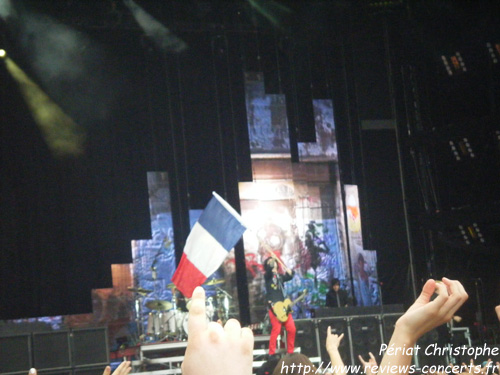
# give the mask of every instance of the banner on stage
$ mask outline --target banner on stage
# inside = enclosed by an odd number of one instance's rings
[[[347,232],[349,240],[354,290],[354,294],[358,306],[370,306],[380,304],[377,270],[376,263],[377,259],[375,251],[364,249],[362,233],[361,217],[357,185],[344,185],[347,221]]]

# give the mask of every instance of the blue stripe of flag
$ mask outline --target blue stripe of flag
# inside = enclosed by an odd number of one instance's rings
[[[226,251],[230,251],[242,236],[246,229],[237,218],[222,205],[214,195],[199,218],[198,223],[217,240]]]

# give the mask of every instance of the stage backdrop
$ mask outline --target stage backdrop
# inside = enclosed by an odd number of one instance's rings
[[[299,153],[300,163],[291,163],[285,95],[265,93],[262,73],[246,73],[246,94],[247,116],[252,157],[253,182],[244,182],[239,184],[242,216],[251,229],[244,234],[244,242],[252,321],[256,323],[266,320],[265,293],[262,264],[268,256],[266,248],[270,249],[278,255],[286,265],[296,272],[293,280],[285,284],[288,294],[294,299],[304,290],[309,291],[304,302],[296,305],[294,313],[296,317],[309,317],[313,308],[324,305],[326,292],[332,278],[340,278],[343,287],[351,293],[351,281],[344,226],[343,204],[341,194],[332,101],[328,100],[313,100],[316,132],[316,142],[299,143]]]
[[[371,306],[380,304],[380,291],[378,279],[376,262],[377,260],[376,251],[364,249],[362,235],[361,216],[358,193],[358,189],[356,185],[344,185],[346,200],[347,225],[350,248],[351,263],[353,270],[353,279],[354,293],[356,300],[358,306]]]

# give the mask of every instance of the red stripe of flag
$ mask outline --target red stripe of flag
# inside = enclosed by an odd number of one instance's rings
[[[191,298],[194,290],[197,286],[202,285],[207,278],[194,264],[190,262],[185,253],[183,253],[179,264],[176,271],[172,277],[172,281],[176,286],[179,291],[187,298]]]

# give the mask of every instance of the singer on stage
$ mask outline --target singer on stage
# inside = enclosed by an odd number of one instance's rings
[[[280,320],[272,308],[279,302],[283,302],[285,298],[283,283],[292,279],[294,274],[294,272],[288,268],[271,252],[271,257],[267,258],[264,264],[265,276],[266,297],[269,305],[269,313],[270,321],[272,326],[269,345],[269,356],[274,355],[276,351],[277,339],[281,331],[282,326],[284,326],[287,333],[287,353],[293,353],[295,340],[296,328],[291,312],[287,311],[284,317]],[[278,261],[281,264],[285,273],[283,274],[279,273],[278,268]]]

